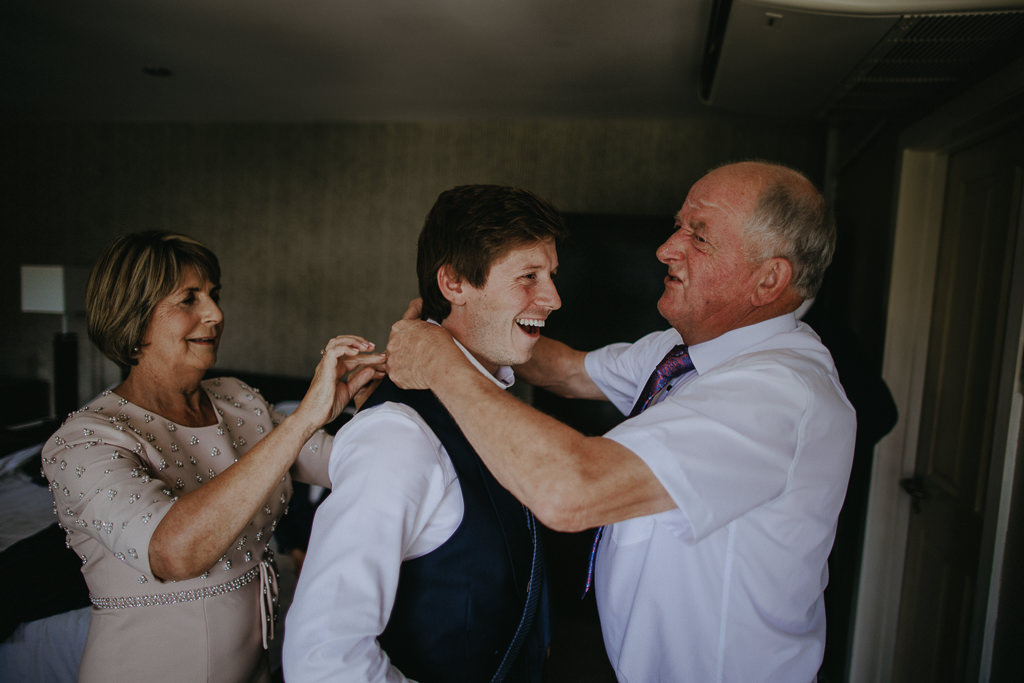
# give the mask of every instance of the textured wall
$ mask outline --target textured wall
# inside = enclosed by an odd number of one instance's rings
[[[205,241],[222,258],[226,327],[219,366],[309,376],[323,342],[337,332],[357,332],[383,344],[391,323],[415,294],[415,238],[437,193],[456,184],[481,182],[522,185],[548,198],[561,210],[573,212],[669,215],[677,210],[688,186],[712,164],[750,155],[782,160],[807,170],[816,179],[823,165],[824,143],[820,128],[750,119],[698,119],[675,121],[587,121],[271,124],[15,124],[0,131],[2,192],[0,218],[6,236],[0,283],[11,296],[0,298],[5,325],[0,346],[0,374],[50,378],[50,337],[60,324],[54,317],[19,312],[17,265],[41,263],[90,264],[113,235],[145,228],[183,231]],[[91,349],[80,318],[72,322],[81,335],[82,398],[116,378],[116,372]]]

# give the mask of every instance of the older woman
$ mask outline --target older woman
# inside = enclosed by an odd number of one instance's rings
[[[89,336],[108,357],[129,370],[125,380],[70,416],[43,448],[43,465],[69,545],[79,555],[94,607],[79,680],[237,681],[270,680],[264,649],[273,631],[276,581],[268,544],[291,495],[291,478],[328,485],[326,465],[331,439],[319,428],[337,416],[356,391],[377,374],[384,355],[368,353],[374,345],[357,336],[337,336],[326,345],[309,390],[293,414],[281,419],[256,390],[235,379],[202,380],[215,362],[223,327],[223,315],[218,305],[220,270],[216,256],[201,244],[183,235],[151,232],[122,236],[109,246],[92,271],[86,297]]]

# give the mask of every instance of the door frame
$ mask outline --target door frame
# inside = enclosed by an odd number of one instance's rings
[[[855,617],[849,680],[856,682],[891,681],[911,502],[898,483],[915,472],[934,284],[949,151],[1003,131],[1012,120],[1019,120],[1019,100],[1024,84],[1024,60],[1020,60],[966,94],[903,131],[899,140],[900,156],[883,368],[883,373],[901,416],[893,430],[876,445],[865,527],[864,548]],[[1003,366],[1009,373],[1010,387],[1000,386],[996,444],[991,461],[981,552],[982,559],[970,649],[969,672],[978,672],[980,681],[989,679],[999,591],[988,588],[999,585],[1013,472],[1020,462],[1017,438],[1006,438],[1009,429],[1019,434],[1021,406],[1019,396],[1013,396],[1013,384],[1021,377],[1020,354],[1023,330],[1020,312],[1024,295],[1021,270],[1024,240],[1019,238],[1007,332],[1008,349],[1017,349],[1017,356]]]

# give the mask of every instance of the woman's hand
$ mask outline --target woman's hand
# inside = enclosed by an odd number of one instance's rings
[[[294,414],[307,420],[313,431],[335,419],[361,388],[372,380],[383,377],[385,353],[371,353],[375,348],[374,343],[354,335],[341,335],[331,339],[322,350],[322,358],[316,369],[310,387]]]

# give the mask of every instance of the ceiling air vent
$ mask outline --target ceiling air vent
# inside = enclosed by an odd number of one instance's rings
[[[701,99],[710,105],[731,110],[779,116],[809,118],[871,118],[888,117],[941,102],[1024,54],[1024,6],[989,9],[1010,4],[1009,0],[984,0],[984,11],[966,8],[932,13],[931,7],[951,4],[942,0],[860,0],[855,3],[844,0],[716,0],[713,4],[701,75]],[[963,0],[961,7],[980,3]]]
[[[910,15],[902,17],[878,45],[874,47],[843,82],[820,113],[835,117],[851,117],[911,110],[933,105],[948,99],[1024,53],[1024,10],[986,13],[927,15]]]

